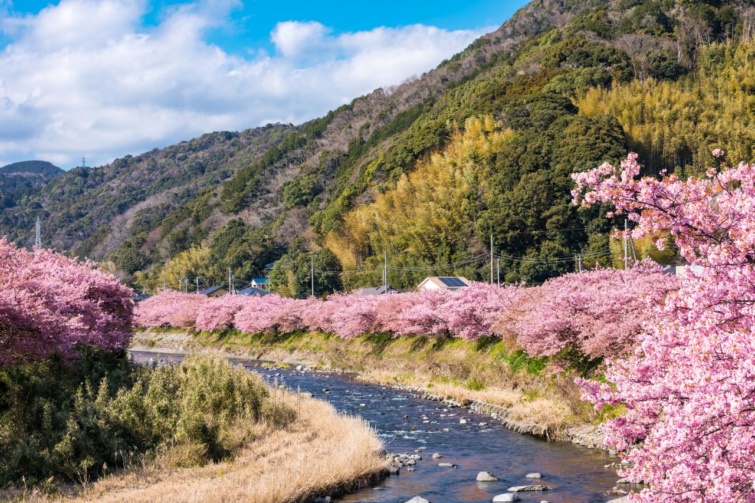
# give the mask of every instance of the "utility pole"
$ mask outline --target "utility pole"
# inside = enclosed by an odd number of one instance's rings
[[[635,262],[638,260],[637,257],[635,245],[633,240],[630,236],[629,246],[631,247],[631,250],[634,263]]]
[[[231,267],[229,267],[228,270],[228,286],[229,286],[228,290],[231,294],[233,289],[232,282],[232,276]]]
[[[627,236],[628,226],[628,221],[629,220],[625,219],[624,236],[624,263],[625,269],[628,269],[628,240]]]
[[[313,297],[315,296],[314,279],[314,256],[312,256],[311,259],[311,296]]]
[[[199,285],[200,277],[196,277],[195,279],[196,285],[196,294],[199,294]]]
[[[387,261],[387,251],[384,250],[384,260],[383,277],[383,281],[384,293],[387,293],[388,284]]]
[[[582,272],[583,268],[582,256],[581,252],[578,256],[578,272]]]
[[[166,281],[164,276],[162,280],[163,286],[163,290],[166,290],[167,286],[166,285]]]
[[[501,283],[500,278],[500,258],[498,258],[497,261],[497,283],[500,288]]]
[[[490,283],[492,286],[493,282],[493,270],[494,266],[493,247],[493,236],[491,233],[490,238]]]
[[[39,217],[37,217],[35,227],[35,246],[34,244],[35,249],[41,249],[42,245],[41,240],[41,222]]]

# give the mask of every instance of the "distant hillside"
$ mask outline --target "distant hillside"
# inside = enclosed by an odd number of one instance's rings
[[[56,177],[64,173],[62,169],[48,162],[47,161],[24,161],[10,164],[0,168],[0,210],[10,208],[23,203],[24,198],[29,196],[44,186]]]
[[[43,219],[43,244],[57,249],[75,251],[78,255],[101,259],[107,257],[135,232],[142,233],[176,219],[175,214],[183,215],[191,201],[207,201],[213,199],[213,189],[232,176],[236,170],[253,162],[278,143],[295,128],[287,125],[271,125],[239,133],[223,132],[212,133],[163,149],[157,149],[134,157],[129,155],[103,167],[91,168],[77,167],[61,175],[29,197],[25,204],[0,212],[0,230],[12,239],[28,244],[28,232],[38,215]],[[213,226],[225,224],[225,220],[207,222],[203,203],[197,202],[188,213],[195,223],[183,222],[185,217],[178,219],[179,227],[187,232],[187,239],[198,240],[206,236]],[[175,248],[184,249],[180,243],[169,244],[162,240],[159,233],[149,235],[149,242],[155,246],[154,255],[138,265],[142,265],[175,254]]]
[[[27,173],[45,175],[56,176],[64,173],[64,170],[46,161],[41,161],[33,160],[31,161],[23,161],[10,164],[0,168],[0,175],[21,174]]]
[[[630,149],[639,151],[643,165],[653,174],[667,168],[683,175],[703,173],[711,147],[722,147],[738,160],[755,160],[755,6],[751,0],[536,0],[495,31],[417,79],[365,95],[323,117],[297,127],[277,125],[236,133],[214,133],[165,149],[122,159],[101,168],[72,170],[0,213],[0,231],[27,244],[34,217],[42,214],[44,244],[113,263],[112,267],[148,289],[198,275],[207,282],[224,281],[230,267],[237,278],[250,279],[278,259],[272,278],[276,289],[290,295],[306,295],[314,257],[318,292],[381,283],[383,256],[389,257],[389,282],[399,289],[412,286],[425,275],[459,273],[478,280],[490,275],[486,255],[491,239],[505,280],[537,282],[574,269],[576,255],[582,254],[586,265],[610,262],[610,228],[618,223],[604,218],[607,208],[586,211],[570,205],[571,172],[622,159]]]

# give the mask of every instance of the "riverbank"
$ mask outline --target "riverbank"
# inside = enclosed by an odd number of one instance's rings
[[[132,344],[133,349],[221,353],[225,355],[305,365],[316,369],[339,370],[358,374],[360,379],[380,384],[411,388],[430,399],[447,400],[474,407],[487,413],[493,413],[509,428],[551,440],[568,441],[591,448],[603,448],[602,436],[595,426],[599,419],[590,406],[579,399],[580,391],[570,376],[552,376],[546,371],[544,360],[530,358],[522,352],[508,347],[505,341],[493,338],[470,341],[454,338],[364,336],[351,339],[345,339],[318,332],[306,332],[282,335],[247,335],[235,331],[195,333],[177,329],[149,329],[136,332]]]
[[[280,391],[276,397],[297,411],[297,419],[283,430],[260,424],[255,429],[250,442],[231,460],[198,467],[182,468],[174,463],[174,457],[169,451],[153,460],[107,477],[91,485],[82,492],[65,496],[38,493],[6,495],[10,498],[33,502],[63,501],[72,503],[97,502],[199,502],[250,501],[265,503],[308,501],[319,496],[343,494],[376,482],[386,476],[389,460],[382,455],[382,444],[368,424],[360,419],[339,414],[326,402],[309,398],[300,394]]]

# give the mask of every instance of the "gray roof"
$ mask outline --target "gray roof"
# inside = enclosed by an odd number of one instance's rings
[[[384,295],[382,294],[397,292],[389,285],[387,289],[383,286],[376,287],[370,288],[363,288],[358,290],[359,293],[363,295]]]
[[[237,291],[237,295],[248,296],[263,296],[268,295],[271,293],[264,290],[251,286]]]
[[[202,295],[209,295],[218,291],[218,290],[225,289],[225,287],[221,286],[213,286],[200,291],[201,296]]]

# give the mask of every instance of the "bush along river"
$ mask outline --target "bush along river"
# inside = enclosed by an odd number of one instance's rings
[[[605,452],[588,449],[567,443],[551,442],[510,431],[493,417],[441,402],[426,400],[410,391],[361,382],[350,375],[329,372],[311,371],[303,367],[281,368],[253,360],[230,359],[236,363],[263,375],[267,380],[330,402],[339,412],[360,416],[370,423],[384,441],[386,450],[394,456],[402,455],[399,474],[391,476],[375,487],[365,488],[333,501],[347,502],[404,503],[418,495],[433,503],[474,503],[491,502],[495,496],[507,493],[512,486],[545,486],[547,491],[519,492],[499,501],[567,503],[603,503],[616,497],[605,495],[617,482],[616,470],[611,465],[619,460]],[[163,363],[180,360],[183,355],[134,351],[132,355],[134,361]],[[479,472],[488,472],[497,480],[477,482]]]

